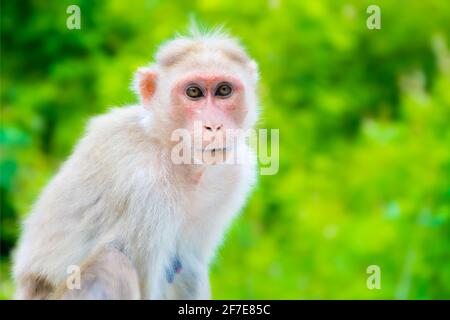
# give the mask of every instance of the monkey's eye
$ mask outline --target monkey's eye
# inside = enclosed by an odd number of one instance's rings
[[[186,95],[191,98],[198,98],[203,96],[203,94],[201,90],[198,86],[189,86],[186,90]]]
[[[230,95],[232,93],[232,89],[230,85],[226,84],[223,84],[219,86],[216,91],[215,94],[217,96],[225,97]]]

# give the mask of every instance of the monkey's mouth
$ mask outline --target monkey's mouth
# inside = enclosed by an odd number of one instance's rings
[[[220,147],[222,148],[197,148],[196,150],[197,152],[208,153],[212,153],[213,155],[217,152],[224,152],[229,151],[229,148],[225,147]]]

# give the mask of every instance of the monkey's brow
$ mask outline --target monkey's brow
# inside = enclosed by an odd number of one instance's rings
[[[191,74],[181,79],[176,83],[175,87],[184,86],[190,83],[196,83],[201,82],[199,83],[222,82],[228,82],[232,83],[235,88],[238,89],[243,86],[242,82],[234,76],[227,74],[195,73],[196,74]]]

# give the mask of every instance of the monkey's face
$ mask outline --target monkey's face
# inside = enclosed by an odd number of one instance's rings
[[[257,118],[257,106],[256,87],[258,79],[257,65],[234,40],[225,37],[211,38],[200,37],[195,39],[176,39],[163,46],[156,56],[156,62],[153,67],[140,69],[135,79],[135,87],[145,108],[153,114],[154,122],[161,125],[155,130],[163,132],[162,139],[173,136],[173,132],[183,130],[183,137],[189,136],[185,145],[198,153],[227,153],[240,143],[242,133],[253,126]]]
[[[238,77],[224,73],[207,73],[202,72],[189,74],[175,82],[171,94],[171,108],[170,113],[180,127],[189,131],[193,139],[197,144],[194,149],[198,152],[223,152],[232,148],[232,141],[228,141],[230,137],[236,135],[236,130],[245,128],[245,122],[248,111],[248,107],[245,102],[245,85]]]

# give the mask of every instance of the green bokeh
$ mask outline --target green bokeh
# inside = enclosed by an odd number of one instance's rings
[[[214,298],[274,299],[419,299],[450,298],[450,22],[450,2],[445,0],[416,1],[282,1],[212,1],[1,1],[1,98],[0,161],[1,229],[0,298],[12,298],[14,286],[10,278],[10,257],[19,233],[19,222],[27,213],[42,188],[69,154],[90,116],[104,112],[110,107],[135,102],[129,86],[134,71],[149,61],[161,42],[186,29],[192,19],[206,26],[224,24],[231,33],[240,38],[260,66],[262,114],[260,128],[280,128],[280,170],[275,176],[262,176],[244,211],[227,234],[212,266],[211,279]],[[367,6],[374,3],[381,7],[381,31],[366,28]],[[66,9],[72,3],[81,7],[81,30],[68,30]],[[368,290],[366,267],[377,264],[381,269],[381,290]]]

